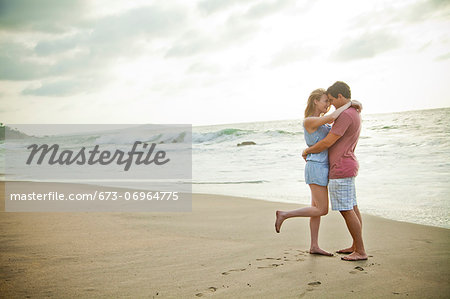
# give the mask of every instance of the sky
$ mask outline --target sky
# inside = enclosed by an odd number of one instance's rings
[[[381,1],[376,0],[310,1],[238,0],[160,1],[0,0],[0,122],[8,124],[132,124],[150,123],[203,125],[302,118],[308,96],[315,88],[326,88],[339,80],[351,85],[352,98],[362,102],[366,114],[450,107],[450,1],[429,0]]]

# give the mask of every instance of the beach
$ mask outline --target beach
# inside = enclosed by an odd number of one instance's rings
[[[342,261],[337,253],[334,257],[309,255],[309,219],[297,218],[285,221],[279,235],[274,231],[275,211],[299,208],[298,204],[264,201],[246,198],[206,194],[194,194],[192,212],[162,213],[19,213],[1,212],[0,221],[1,270],[0,289],[3,298],[33,298],[37,297],[74,298],[104,298],[119,297],[142,298],[188,298],[207,297],[230,298],[362,298],[398,297],[419,298],[448,298],[450,294],[450,230],[441,228],[396,221],[363,214],[363,235],[369,259],[365,261],[351,262]],[[349,246],[351,239],[341,216],[330,209],[329,215],[322,217],[319,243],[323,249],[333,251]],[[110,190],[114,188],[77,184],[77,191]],[[47,183],[59,188],[74,188],[68,184]],[[4,182],[1,186],[1,207],[4,207]]]

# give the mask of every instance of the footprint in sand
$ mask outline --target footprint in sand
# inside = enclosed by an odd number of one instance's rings
[[[296,249],[290,249],[291,252],[285,252],[286,255],[288,255],[288,256],[284,256],[284,261],[288,261],[286,262],[292,261],[297,262],[301,261],[305,261],[306,260],[302,257],[305,257],[309,255],[309,251],[307,251]],[[290,254],[292,256],[289,256]]]
[[[245,268],[242,268],[238,269],[232,269],[225,272],[220,273],[223,275],[229,275],[231,271],[232,272],[239,272],[244,271],[247,269]]]
[[[207,290],[210,292],[214,292],[218,289],[215,287],[209,287]],[[203,293],[198,293],[196,294],[195,295],[195,296],[200,297],[205,296],[205,294]]]
[[[319,281],[316,281],[308,283],[308,285],[309,287],[302,293],[298,295],[298,298],[300,298],[304,297],[307,293],[308,292],[314,291],[315,287],[319,286],[320,284],[321,286],[321,282]]]
[[[306,291],[309,292],[310,292],[314,290],[314,287],[321,285],[321,282],[319,281],[316,281],[308,283],[308,286],[311,286],[307,288]],[[304,293],[299,296],[302,297],[306,294]]]
[[[258,261],[269,260],[281,260],[281,258],[276,258],[269,257],[265,258],[259,258],[255,259]]]
[[[307,284],[311,286],[316,286],[321,284],[321,282],[319,281],[314,281],[316,282],[311,282]]]
[[[360,267],[361,266],[356,266],[354,269],[359,271],[360,272],[364,271],[364,268]],[[359,272],[353,270],[349,272],[351,274],[355,274]],[[367,272],[363,272],[363,274],[367,274]]]
[[[309,255],[309,251],[297,250],[296,250],[297,252],[298,253],[293,255],[297,257],[300,256],[307,256]]]
[[[272,268],[284,265],[285,264],[281,263],[276,262],[278,263],[273,263],[269,265],[265,266],[258,266],[257,269],[261,269]],[[280,261],[283,259],[281,258],[267,257],[265,258],[257,258],[256,261],[271,261],[269,260],[276,261]]]
[[[257,267],[258,269],[273,268],[284,265],[283,263],[278,264],[274,263],[275,264],[272,264],[268,266],[261,266]]]
[[[273,257],[255,258],[256,262],[272,261],[272,263],[268,265],[266,265],[258,266],[257,269],[263,269],[279,267],[284,265],[285,264],[280,261],[289,262],[293,261],[294,262],[303,261],[306,259],[299,257],[301,256],[305,256],[310,253],[307,251],[298,250],[292,249],[290,249],[285,251],[283,257]],[[223,275],[228,275],[232,273],[233,272],[239,272],[247,270],[249,268],[240,268],[236,269],[232,269],[221,273]],[[249,263],[248,265],[250,266],[253,264]]]
[[[288,262],[301,262],[306,260],[303,258],[309,255],[309,251],[300,250],[298,249],[294,249],[290,248],[290,249],[285,251],[283,255],[283,257],[275,258],[273,257],[259,258],[255,260],[257,261],[272,260]],[[283,263],[280,263],[276,264],[272,264],[268,266],[262,266],[258,267],[259,269],[266,268],[271,268],[276,267],[281,265],[285,265]]]

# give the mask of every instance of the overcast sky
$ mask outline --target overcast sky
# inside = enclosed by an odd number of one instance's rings
[[[196,125],[302,118],[307,98],[311,91],[320,87],[326,88],[337,80],[347,81],[352,90],[352,98],[363,102],[366,113],[372,113],[450,107],[450,1],[428,0],[303,1],[283,0],[118,1],[0,0],[0,121],[6,123],[189,123]]]

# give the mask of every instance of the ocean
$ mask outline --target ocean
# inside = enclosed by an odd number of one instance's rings
[[[450,108],[384,114],[362,115],[362,129],[356,152],[360,167],[356,182],[358,205],[361,212],[396,220],[441,227],[450,228]],[[310,190],[304,179],[305,162],[300,155],[306,146],[303,134],[302,119],[199,127],[194,129],[193,176],[193,192],[210,193],[250,197],[264,200],[305,204],[310,204]],[[236,146],[243,141],[253,141],[256,145]]]
[[[362,114],[362,129],[356,152],[360,167],[356,181],[358,204],[361,212],[396,220],[446,228],[450,228],[449,214],[450,208],[450,108],[383,114]],[[302,119],[193,127],[191,140],[182,136],[149,136],[143,128],[139,130],[143,141],[161,142],[192,142],[192,192],[197,193],[208,193],[239,196],[271,201],[304,204],[310,204],[310,190],[304,181],[304,171],[305,163],[300,154],[306,146],[303,134]],[[130,137],[120,133],[109,132],[108,136],[94,135],[75,135],[64,140],[70,140],[74,148],[86,140],[106,140],[120,144]],[[132,182],[103,181],[95,183],[110,186],[137,187]],[[238,144],[247,141],[255,144],[238,147]],[[0,142],[0,153],[5,153],[5,144]],[[22,175],[18,180],[31,179]],[[17,143],[26,142],[18,138]]]

